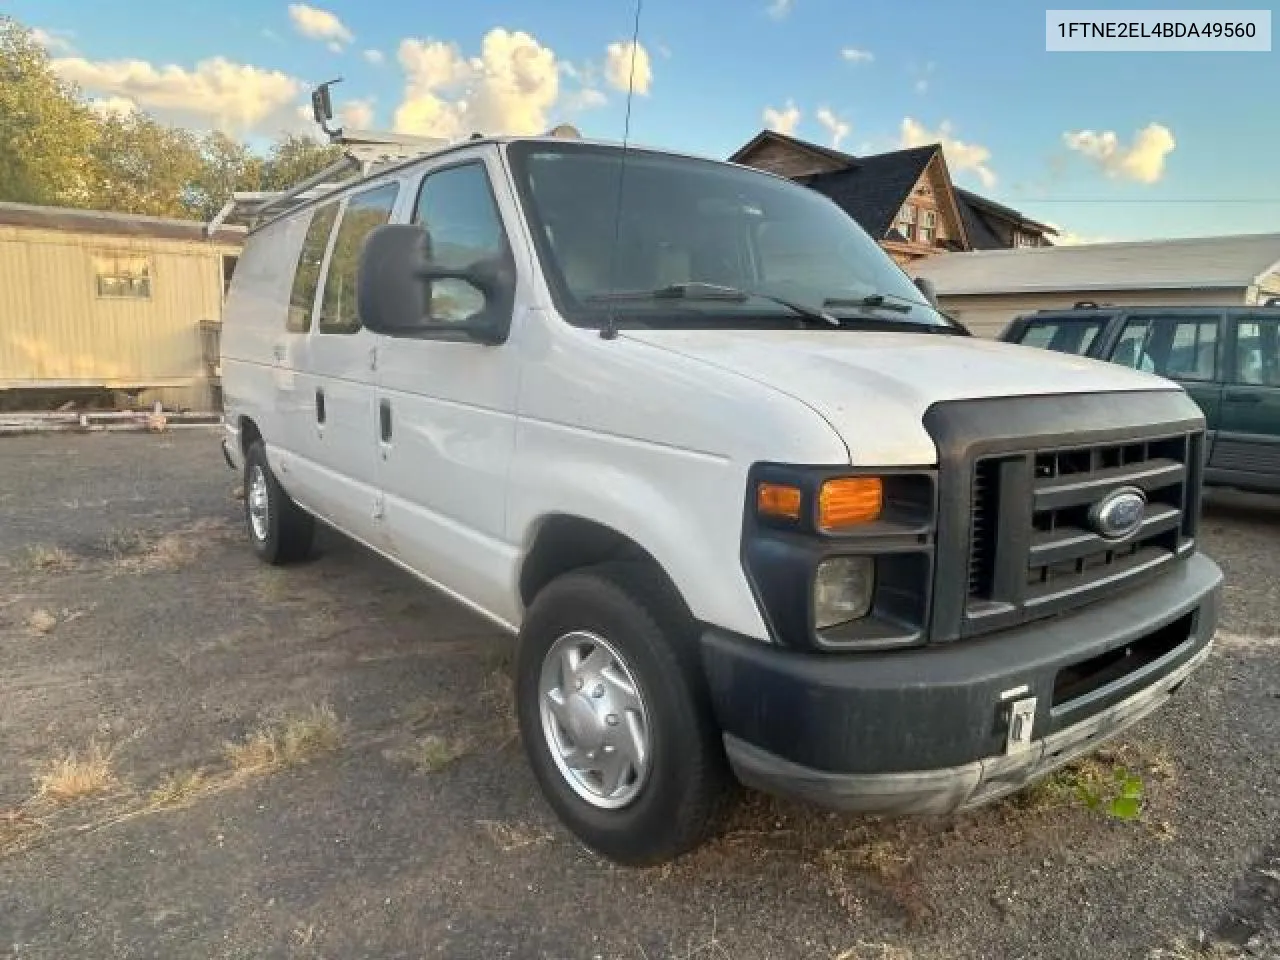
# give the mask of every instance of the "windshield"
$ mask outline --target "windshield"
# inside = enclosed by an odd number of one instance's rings
[[[766,297],[780,297],[842,317],[857,316],[934,326],[947,325],[906,275],[849,216],[824,196],[780,178],[715,162],[633,150],[626,154],[625,176],[620,176],[623,153],[619,148],[578,143],[517,142],[509,147],[517,188],[559,310],[573,323],[598,324],[606,314],[639,321],[659,314],[691,324],[711,317],[716,323],[787,316],[788,311]],[[684,284],[711,284],[760,295],[737,299],[726,297],[616,297],[620,293],[645,293]]]

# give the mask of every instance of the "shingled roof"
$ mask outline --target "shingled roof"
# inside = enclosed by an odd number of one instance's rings
[[[858,158],[838,150],[800,139],[778,131],[766,129],[760,131],[756,136],[737,150],[728,158],[730,162],[741,163],[758,145],[767,140],[780,141],[795,148],[830,160],[843,166],[858,163]]]
[[[874,237],[884,237],[891,227],[903,203],[939,149],[937,144],[923,146],[857,158],[846,169],[802,177],[797,180],[833,200]]]

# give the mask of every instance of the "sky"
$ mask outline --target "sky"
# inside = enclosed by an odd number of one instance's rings
[[[1021,0],[958,3],[937,0],[641,0],[638,43],[632,47],[635,0],[433,0],[388,4],[359,0],[185,0],[128,0],[91,4],[85,0],[8,0],[9,14],[38,32],[58,71],[103,110],[142,108],[165,120],[201,129],[219,128],[260,145],[283,130],[313,130],[306,105],[312,84],[341,77],[333,92],[335,108],[346,125],[454,138],[474,132],[536,133],[568,121],[589,137],[622,140],[631,85],[630,138],[635,143],[724,158],[766,126],[857,154],[941,141],[954,182],[1058,227],[1067,243],[1280,231],[1280,53],[1047,53],[1044,6]],[[1239,6],[1198,1],[1195,9]],[[1128,6],[1092,2],[1091,10]]]

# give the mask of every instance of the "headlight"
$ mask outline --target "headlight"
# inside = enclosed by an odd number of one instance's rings
[[[868,557],[835,557],[824,560],[818,565],[815,576],[813,601],[815,628],[821,630],[866,616],[870,610],[874,591],[874,560]]]

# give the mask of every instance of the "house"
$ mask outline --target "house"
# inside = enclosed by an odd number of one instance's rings
[[[853,218],[901,265],[944,252],[1049,245],[1057,230],[1005,206],[953,185],[941,145],[935,144],[858,157],[766,129],[728,158],[733,162],[773,172],[801,182],[832,199]]]
[[[1280,295],[1280,234],[1272,233],[970,252],[941,254],[913,264],[912,273],[932,280],[942,308],[979,336],[997,336],[1015,316],[1040,309],[1069,307],[1083,301],[1112,305],[1203,306],[1259,304]]]
[[[71,398],[100,404],[125,397],[146,403],[161,402],[168,408],[215,409],[219,401],[216,338],[228,283],[244,241],[244,228],[225,228],[206,239],[204,223],[65,208],[0,203],[0,408],[39,408]]]

